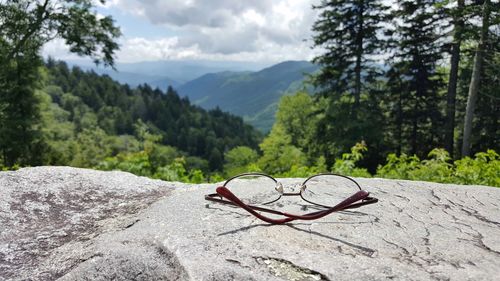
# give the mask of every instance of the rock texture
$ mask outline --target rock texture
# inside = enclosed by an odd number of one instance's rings
[[[40,167],[0,173],[0,280],[181,280],[476,280],[498,280],[500,273],[500,189],[491,187],[446,185],[430,183],[374,179],[359,179],[361,186],[379,199],[379,203],[352,211],[333,214],[316,221],[300,221],[284,225],[269,225],[254,218],[243,210],[203,200],[205,194],[214,192],[216,185],[186,185],[147,179],[120,172],[103,172],[62,167]],[[273,207],[300,213],[306,208],[298,199],[289,197]],[[284,185],[300,182],[300,179],[284,179]]]

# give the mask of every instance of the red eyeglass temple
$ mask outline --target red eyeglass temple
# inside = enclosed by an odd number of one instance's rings
[[[281,219],[273,219],[265,216],[257,212],[251,207],[244,203],[236,196],[224,186],[216,188],[216,193],[223,197],[232,202],[236,205],[244,209],[253,215],[262,220],[269,223],[276,224],[281,224],[289,222],[295,220],[299,219],[304,220],[313,220],[318,219],[334,212],[338,211],[352,207],[352,204],[358,201],[368,198],[369,194],[367,191],[362,190],[357,192],[351,196],[335,206],[325,210],[311,213],[304,215],[295,215],[277,211],[272,213],[280,214],[287,218]]]

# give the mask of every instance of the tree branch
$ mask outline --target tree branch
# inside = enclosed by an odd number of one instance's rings
[[[36,32],[40,30],[41,26],[45,20],[49,18],[49,14],[47,11],[47,7],[50,1],[51,0],[45,0],[43,5],[40,8],[37,21],[32,25],[30,29],[24,36],[16,45],[12,51],[11,51],[7,57],[7,61],[11,60],[19,51],[25,44],[31,36],[33,36]]]

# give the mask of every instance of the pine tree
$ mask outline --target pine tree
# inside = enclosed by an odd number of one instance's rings
[[[398,1],[398,8],[394,12],[397,24],[394,36],[394,55],[391,60],[391,67],[388,78],[389,94],[386,98],[393,106],[388,109],[396,119],[392,121],[397,125],[396,132],[386,132],[389,134],[398,135],[402,152],[408,152],[422,156],[427,154],[432,148],[440,145],[442,136],[441,130],[443,119],[440,109],[440,102],[439,91],[443,85],[443,79],[437,70],[442,57],[442,42],[438,39],[442,37],[439,33],[442,22],[442,16],[436,8],[436,0],[418,0],[416,1]]]
[[[371,147],[368,151],[378,153],[376,149],[381,138],[379,123],[380,111],[375,96],[380,94],[377,87],[377,82],[382,75],[381,67],[377,66],[377,59],[384,51],[386,42],[384,34],[385,30],[384,24],[389,20],[388,7],[384,5],[383,1],[353,0],[323,0],[320,5],[313,7],[321,11],[318,19],[313,26],[314,36],[314,46],[323,49],[324,53],[314,59],[322,68],[319,74],[313,78],[313,82],[323,97],[327,97],[329,103],[318,124],[317,136],[318,144],[327,159],[328,164],[332,164],[333,158],[342,152],[348,151],[351,146],[363,139]]]
[[[313,7],[322,11],[313,26],[314,38],[314,47],[325,48],[325,53],[315,58],[314,62],[322,66],[320,74],[315,77],[315,84],[325,93],[339,96],[347,93],[352,95],[354,99],[354,107],[359,105],[362,91],[369,87],[371,83],[365,83],[375,80],[380,74],[375,64],[374,58],[381,53],[386,43],[382,35],[384,22],[388,21],[387,8],[381,1],[357,0],[323,0],[320,5]]]
[[[457,6],[449,11],[449,13],[452,19],[453,29],[453,38],[451,44],[450,70],[449,74],[447,96],[447,98],[445,132],[444,140],[446,149],[452,159],[454,154],[454,142],[455,120],[456,102],[457,90],[458,76],[460,57],[460,50],[462,42],[464,29],[464,24],[465,0],[457,0]]]
[[[0,74],[0,160],[3,160],[4,166],[11,167],[16,164],[23,165],[35,165],[40,164],[38,156],[42,151],[35,151],[41,146],[37,141],[40,134],[39,121],[38,101],[35,96],[35,90],[39,76],[38,73],[38,68],[41,64],[38,54],[32,51],[26,51],[22,55],[16,56],[7,62],[2,61]],[[39,44],[32,40],[25,44]]]

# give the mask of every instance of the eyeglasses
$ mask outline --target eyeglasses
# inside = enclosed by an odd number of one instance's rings
[[[362,206],[378,202],[378,199],[369,196],[369,192],[362,190],[359,184],[353,179],[349,177],[330,173],[325,173],[314,175],[306,179],[303,183],[294,186],[291,188],[298,188],[299,192],[284,192],[286,187],[271,176],[261,173],[245,173],[233,177],[229,179],[221,186],[216,188],[216,193],[207,195],[206,194],[205,199],[210,201],[240,207],[247,211],[256,217],[266,222],[273,224],[280,224],[290,222],[296,220],[313,220],[321,218],[334,212],[350,209],[358,208]],[[287,196],[299,196],[312,207],[320,210],[302,215],[296,215],[266,208],[256,205],[269,205],[275,203],[281,198]],[[261,212],[285,217],[276,219],[263,214]]]

